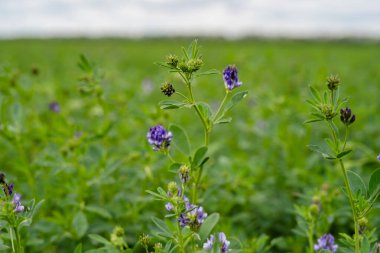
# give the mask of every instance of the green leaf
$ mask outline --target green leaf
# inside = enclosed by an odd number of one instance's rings
[[[81,211],[80,211],[78,212],[77,212],[73,219],[72,223],[72,227],[74,231],[77,238],[82,238],[88,229],[88,222],[85,214]]]
[[[326,138],[324,139],[327,145],[328,145],[331,150],[335,152],[336,150],[336,146],[332,139],[328,138]]]
[[[206,71],[193,75],[196,77],[207,75],[220,74],[222,73],[218,70],[214,69],[211,69]]]
[[[350,170],[347,170],[347,174],[351,188],[352,192],[355,194],[359,192],[361,194],[365,196],[367,195],[367,192],[366,187],[361,177],[356,173]]]
[[[78,63],[78,67],[82,70],[86,72],[91,73],[93,68],[91,64],[84,54],[80,54],[80,59]]]
[[[320,119],[310,119],[305,121],[302,123],[305,124],[316,122],[323,121]]]
[[[321,98],[320,94],[313,86],[309,86],[309,89],[311,94],[314,99],[315,100],[319,102],[321,102],[322,99]]]
[[[205,241],[211,232],[212,230],[218,222],[220,217],[218,213],[214,213],[212,214],[206,218],[199,231],[199,235],[201,239],[202,242]]]
[[[318,146],[316,145],[308,145],[307,147],[311,150],[315,152],[319,153],[324,157],[322,158],[329,159],[335,159],[337,158],[327,153]]]
[[[82,243],[78,244],[74,250],[74,253],[82,253]]]
[[[96,249],[93,249],[85,251],[85,253],[120,253],[120,250],[116,249],[113,245],[107,245],[107,246]],[[128,250],[122,252],[125,253],[129,253],[131,252],[129,248]]]
[[[348,150],[343,151],[337,155],[337,158],[341,158],[345,156],[351,152],[353,150],[350,149]]]
[[[172,237],[172,234],[170,230],[167,226],[164,221],[159,219],[155,217],[152,217],[152,220],[159,229],[161,231],[160,235],[162,235],[166,237]]]
[[[205,146],[198,148],[194,155],[194,158],[192,160],[192,167],[199,166],[202,160],[206,154],[208,150],[208,147]]]
[[[248,91],[242,91],[233,95],[231,99],[226,105],[224,109],[223,115],[229,110],[232,108],[243,99],[248,95]]]
[[[173,145],[177,147],[180,151],[186,155],[190,156],[190,145],[188,137],[186,133],[180,126],[176,125],[171,125],[169,128],[173,135],[173,140],[172,138]]]
[[[365,253],[369,252],[368,253],[370,252],[370,244],[367,237],[365,236],[364,236],[361,243],[361,252]]]
[[[371,174],[368,187],[369,195],[371,196],[378,193],[377,192],[380,190],[380,168],[378,169],[377,169]]]
[[[314,100],[306,99],[305,101],[310,104],[313,108],[318,109],[319,104],[315,101]]]
[[[231,117],[227,118],[221,118],[215,121],[214,124],[224,124],[229,123],[233,120],[232,119]]]
[[[207,123],[211,122],[210,121],[210,117],[211,119],[212,114],[210,106],[206,103],[202,102],[198,102],[200,103],[197,103],[197,106],[204,119],[206,119]]]
[[[111,245],[111,242],[109,241],[105,238],[99,235],[95,234],[89,234],[88,237],[92,240],[96,242],[98,242],[104,245]]]
[[[188,105],[189,104],[180,101],[172,100],[163,100],[165,101],[160,101],[159,104],[160,108],[163,109],[177,109]]]
[[[85,209],[87,211],[98,215],[102,217],[107,219],[111,219],[112,217],[111,213],[107,210],[104,208],[98,206],[88,205],[90,206],[86,206]]]

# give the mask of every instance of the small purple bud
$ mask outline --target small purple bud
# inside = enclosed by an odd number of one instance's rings
[[[22,206],[20,201],[21,199],[21,194],[15,193],[13,196],[12,200],[12,204],[13,204],[15,208],[14,207],[14,212],[18,213],[19,212],[23,212],[24,210],[25,209],[23,205]]]
[[[314,250],[317,251],[321,250],[323,249],[332,251],[334,253],[337,251],[338,247],[338,245],[334,244],[334,237],[330,234],[325,234],[320,238],[318,239],[318,243],[314,245]]]
[[[210,235],[209,239],[208,237],[207,240],[203,245],[203,249],[209,250],[213,248],[215,239],[214,240],[214,235]]]
[[[49,109],[54,112],[57,113],[61,112],[60,111],[60,107],[59,103],[54,101],[54,102],[49,103]]]
[[[356,116],[354,115],[352,115],[351,108],[350,110],[347,106],[345,109],[340,109],[340,120],[347,126],[348,126],[354,122],[356,118]]]
[[[227,89],[230,90],[231,90],[242,85],[242,82],[239,82],[238,77],[238,71],[235,65],[229,65],[224,69],[223,74],[224,83],[225,83]]]
[[[166,210],[168,211],[172,211],[174,207],[172,203],[168,202],[165,206]]]
[[[153,146],[153,150],[157,151],[163,149],[167,149],[170,145],[170,143],[172,139],[172,134],[171,132],[167,132],[165,128],[161,125],[157,125],[155,126],[150,128],[147,134],[147,138],[149,143]]]

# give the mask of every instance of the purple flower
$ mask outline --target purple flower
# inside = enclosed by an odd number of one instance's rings
[[[347,106],[344,110],[343,107],[340,111],[340,120],[347,126],[351,124],[355,121],[356,117],[355,115],[351,115],[351,108],[350,110]]]
[[[203,224],[204,220],[207,216],[208,214],[204,212],[203,207],[197,207],[193,209],[190,213],[191,216],[195,217],[195,222],[200,225]]]
[[[167,149],[169,146],[172,139],[172,134],[171,132],[167,132],[165,128],[161,125],[156,125],[158,126],[151,127],[148,132],[147,135],[148,142],[153,146],[153,150],[157,151],[163,149]]]
[[[214,235],[210,235],[210,236],[207,240],[203,245],[203,249],[209,250],[213,248],[215,239],[214,240]]]
[[[187,214],[183,214],[181,213],[179,218],[178,219],[180,226],[183,227],[189,224],[190,220],[187,216]]]
[[[223,72],[223,78],[226,86],[228,90],[231,90],[242,85],[242,82],[239,82],[238,77],[238,71],[235,65],[228,65]]]
[[[166,210],[168,211],[172,211],[174,207],[172,203],[168,202],[165,206]]]
[[[57,113],[61,112],[60,111],[60,107],[59,103],[54,101],[54,102],[49,103],[49,109],[54,112]]]
[[[380,153],[377,157],[377,158],[380,162]]]
[[[183,198],[184,204],[185,202],[185,207],[186,211],[189,211],[195,208],[197,206],[195,205],[190,203],[190,201],[188,197],[184,196]]]
[[[14,212],[23,212],[25,208],[24,208],[23,204],[22,206],[20,201],[21,199],[21,194],[15,193],[14,194],[12,200],[12,204],[13,204],[15,208],[14,207]]]
[[[12,183],[8,184],[10,185],[6,184],[5,188],[7,189],[4,189],[6,195],[11,196],[13,192],[14,184]]]
[[[178,219],[179,222],[181,227],[183,227],[188,225],[193,231],[197,231],[203,223],[205,218],[207,217],[207,213],[204,212],[203,207],[199,207],[195,205],[191,204],[188,198],[184,196],[183,198],[185,205],[185,209],[187,210],[183,213],[181,213],[179,218]]]
[[[226,253],[228,252],[228,248],[230,244],[230,243],[227,239],[224,233],[222,232],[220,232],[219,235],[219,241],[221,244],[221,253]]]
[[[334,237],[330,234],[325,234],[320,238],[318,239],[318,243],[314,245],[314,250],[317,251],[321,250],[323,249],[332,251],[334,253],[337,251],[338,247],[338,245],[334,244]]]

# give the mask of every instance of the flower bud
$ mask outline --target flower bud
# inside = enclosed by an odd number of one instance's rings
[[[161,90],[163,94],[169,97],[173,94],[175,93],[175,89],[174,89],[173,85],[167,82],[166,82],[161,86]]]
[[[359,228],[359,232],[362,233],[364,232],[366,228],[368,223],[368,219],[367,219],[364,217],[363,217],[358,220]]]
[[[178,66],[177,66],[182,72],[187,73],[189,72],[188,65],[187,66],[186,62],[182,62],[178,63]]]
[[[351,111],[352,110],[347,107],[344,110],[343,107],[340,111],[340,119],[344,125],[348,126],[354,122],[356,118],[356,116],[354,115],[352,115]]]
[[[190,178],[190,171],[191,171],[189,167],[186,165],[182,165],[179,170],[179,177],[183,184],[185,184],[189,182]]]
[[[172,181],[172,183],[171,181],[168,185],[168,191],[171,195],[172,196],[177,196],[178,192],[178,187],[177,183]]]
[[[309,207],[309,211],[310,215],[315,216],[317,216],[320,210],[319,205],[315,204],[311,204]]]
[[[199,59],[190,59],[187,64],[189,72],[195,72],[199,70],[203,64],[203,63],[202,59],[198,58]]]
[[[329,120],[333,119],[336,115],[338,113],[334,112],[332,105],[328,104],[323,104],[321,110],[324,115],[325,115],[325,119],[328,120]]]
[[[121,250],[124,250],[128,248],[128,246],[126,242],[123,237],[124,235],[124,229],[120,226],[116,226],[113,231],[110,237],[110,240],[113,245]]]
[[[329,90],[333,91],[337,89],[340,83],[340,80],[338,76],[336,75],[330,75],[327,79],[327,85]]]
[[[176,68],[178,64],[178,60],[179,61],[177,56],[175,55],[168,55],[166,58],[166,62],[168,65],[173,67]]]
[[[139,239],[139,241],[141,245],[142,246],[147,249],[149,246],[151,239],[149,236],[150,235],[144,234],[142,234]]]
[[[163,251],[162,244],[160,243],[155,243],[154,247],[155,253],[163,253]]]

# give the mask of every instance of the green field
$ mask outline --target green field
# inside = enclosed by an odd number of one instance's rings
[[[26,202],[32,199],[45,200],[30,226],[21,230],[25,252],[72,252],[80,242],[85,250],[100,248],[101,244],[89,238],[88,234],[98,234],[108,239],[115,226],[123,226],[129,247],[134,247],[142,233],[154,236],[157,226],[151,221],[153,216],[163,219],[167,213],[162,203],[153,199],[146,191],[165,186],[177,176],[169,171],[170,161],[153,150],[145,138],[149,127],[159,123],[168,126],[172,123],[182,126],[188,134],[192,147],[202,147],[203,137],[202,125],[194,112],[186,108],[178,110],[161,110],[158,103],[166,98],[159,90],[164,81],[171,81],[177,90],[185,90],[179,78],[154,63],[164,61],[167,54],[181,54],[181,46],[189,45],[192,39],[150,39],[138,40],[104,39],[90,40],[84,39],[24,40],[0,40],[0,169]],[[204,68],[222,71],[229,64],[236,64],[243,86],[239,89],[248,91],[248,97],[228,113],[233,119],[230,124],[216,126],[210,138],[209,154],[211,158],[206,167],[200,190],[200,202],[209,214],[220,213],[220,219],[215,231],[222,231],[245,252],[305,252],[307,238],[299,234],[294,205],[308,206],[316,195],[323,197],[328,204],[322,208],[321,220],[326,221],[316,229],[316,238],[328,232],[334,235],[339,244],[339,232],[353,233],[349,201],[341,189],[344,180],[336,163],[324,159],[306,147],[310,144],[323,144],[328,132],[322,123],[308,125],[302,124],[309,116],[310,109],[305,100],[310,97],[307,86],[312,85],[319,90],[324,89],[329,74],[338,74],[342,82],[340,96],[349,97],[349,105],[356,117],[356,122],[350,128],[349,146],[354,148],[346,160],[346,166],[361,175],[366,181],[379,164],[376,157],[380,150],[380,98],[380,43],[368,41],[335,41],[237,40],[199,39]],[[78,80],[84,76],[78,64],[80,54],[84,54],[99,67],[104,75],[100,84],[103,89],[103,98],[82,94],[78,89]],[[221,75],[200,77],[194,84],[194,96],[199,100],[209,102],[214,110],[224,94],[224,83]],[[369,216],[368,232],[380,224],[379,209],[374,209]],[[1,239],[9,246],[9,235],[4,225],[0,223]],[[60,104],[60,113],[51,112],[48,104],[54,101]],[[183,158],[179,153],[173,152],[174,157]],[[74,137],[79,131],[83,137]]]

